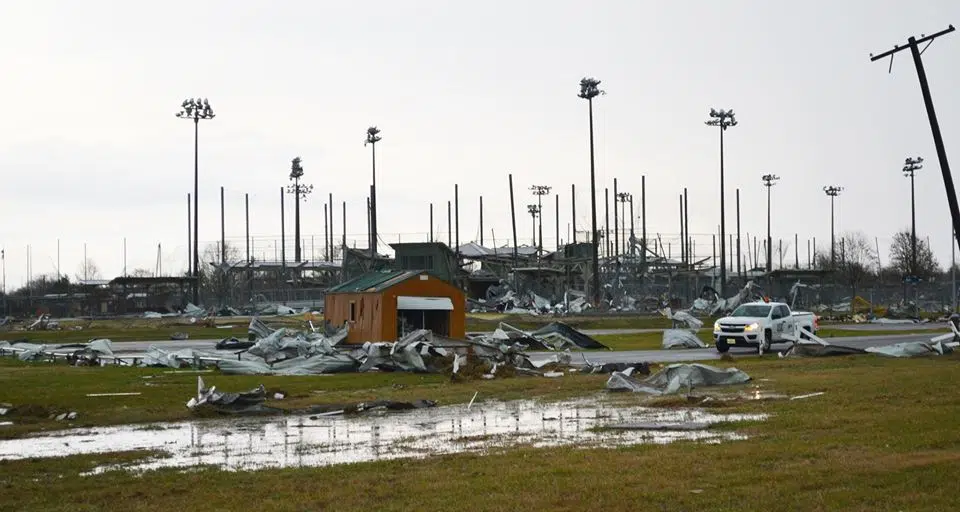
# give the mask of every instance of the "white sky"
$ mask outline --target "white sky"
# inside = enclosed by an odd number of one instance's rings
[[[577,184],[579,229],[589,226],[587,104],[576,96],[581,76],[597,76],[608,94],[595,100],[598,191],[618,177],[621,189],[634,193],[638,216],[641,174],[647,175],[648,231],[677,237],[679,192],[689,187],[691,228],[703,257],[719,219],[717,129],[703,126],[710,107],[735,108],[740,125],[726,132],[728,232],[732,231],[734,188],[741,187],[742,231],[763,236],[766,197],[759,176],[772,171],[783,178],[774,190],[773,238],[800,236],[804,262],[806,238],[814,237],[823,249],[829,236],[829,203],[821,188],[829,183],[846,187],[838,203],[838,229],[857,229],[879,239],[884,265],[893,232],[909,226],[909,182],[899,171],[905,156],[923,155],[927,164],[917,177],[917,223],[920,236],[928,236],[942,264],[950,261],[950,215],[910,52],[899,54],[889,75],[886,62],[870,63],[868,55],[960,22],[960,2],[944,1],[524,1],[451,2],[439,1],[172,1],[162,2],[5,0],[0,6],[0,57],[5,104],[0,119],[0,159],[4,220],[0,243],[5,248],[8,290],[24,282],[27,243],[32,245],[34,274],[55,272],[57,239],[63,273],[77,273],[84,247],[109,278],[122,272],[123,238],[127,240],[127,269],[156,267],[157,244],[162,244],[165,274],[186,266],[186,194],[192,190],[192,125],[173,116],[185,96],[208,96],[218,116],[200,126],[200,240],[205,244],[219,239],[219,186],[226,186],[228,239],[243,244],[243,193],[250,193],[252,230],[257,248],[268,248],[279,235],[279,187],[287,185],[290,159],[299,155],[315,192],[303,209],[304,238],[322,240],[323,196],[334,193],[337,240],[341,232],[340,200],[348,202],[348,238],[365,246],[365,199],[370,181],[369,149],[362,146],[366,127],[376,124],[384,131],[378,152],[379,225],[383,240],[423,241],[428,230],[428,202],[436,202],[435,225],[446,232],[446,202],[460,183],[460,242],[478,239],[477,196],[484,195],[487,246],[493,231],[500,246],[510,235],[507,172],[514,173],[520,242],[530,243],[529,185],[552,185],[561,195],[561,237],[567,239],[571,182]],[[949,154],[960,167],[959,33],[938,39],[923,57]],[[545,246],[554,246],[553,198],[543,216]],[[294,232],[289,208],[287,234]]]

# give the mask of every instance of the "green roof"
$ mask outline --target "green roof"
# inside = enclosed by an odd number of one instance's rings
[[[367,273],[327,290],[327,293],[350,293],[373,292],[379,292],[424,272],[420,270],[408,270],[406,271],[380,271]]]

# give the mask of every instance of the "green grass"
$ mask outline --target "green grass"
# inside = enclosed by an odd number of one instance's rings
[[[647,333],[627,334],[608,334],[591,336],[596,340],[613,350],[658,350],[662,349],[663,332],[648,332]],[[698,338],[708,344],[712,344],[712,331],[702,329],[696,333]]]
[[[469,401],[475,391],[485,398],[515,399],[530,396],[567,396],[603,387],[604,376],[577,375],[573,378],[552,379],[519,377],[511,379],[451,381],[449,376],[428,374],[390,373],[337,374],[326,376],[267,376],[223,375],[216,371],[209,373],[170,373],[171,369],[116,367],[73,367],[62,364],[25,363],[9,358],[0,358],[0,402],[32,407],[36,411],[26,417],[13,416],[14,426],[0,428],[0,438],[16,436],[31,432],[63,428],[188,419],[192,413],[184,405],[196,392],[197,375],[220,390],[242,391],[254,388],[262,383],[270,391],[284,391],[289,398],[268,403],[285,409],[308,405],[366,401],[376,399],[408,400],[429,399],[444,403],[460,403]],[[48,419],[49,412],[78,412],[78,418],[70,425]],[[140,392],[138,396],[86,397],[91,393],[123,393]]]
[[[0,462],[0,509],[70,511],[105,510],[153,511],[158,510],[446,510],[463,508],[473,510],[825,510],[954,510],[957,502],[954,478],[960,468],[960,431],[956,427],[960,396],[942,385],[960,375],[960,356],[903,360],[865,356],[820,359],[745,359],[730,363],[748,372],[765,389],[791,395],[825,390],[825,395],[798,401],[749,402],[728,407],[724,411],[767,412],[773,416],[764,422],[729,427],[752,436],[751,440],[714,445],[683,443],[612,449],[520,448],[484,455],[453,455],[420,460],[394,460],[327,467],[246,472],[161,470],[140,476],[114,471],[94,477],[78,477],[78,473],[104,463],[133,459],[144,454],[96,455]],[[579,376],[567,379],[508,379],[496,384],[511,386],[546,380],[552,384],[577,383],[565,392],[601,389],[603,379]],[[412,394],[426,397],[448,385],[427,381]],[[224,390],[248,382],[216,378]],[[378,384],[399,383],[410,376],[390,375]],[[468,392],[487,383],[470,382]],[[28,386],[38,392],[43,385],[35,381]],[[319,388],[330,378],[314,378]]]

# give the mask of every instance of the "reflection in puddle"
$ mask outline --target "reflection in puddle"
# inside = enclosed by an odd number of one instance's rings
[[[297,417],[250,418],[79,429],[0,442],[0,460],[139,450],[158,450],[165,455],[120,467],[132,470],[210,465],[229,470],[244,470],[284,467],[308,467],[408,457],[417,458],[440,454],[483,451],[525,444],[537,447],[572,445],[584,447],[608,447],[647,443],[667,443],[678,440],[714,442],[745,439],[740,433],[706,430],[710,424],[731,421],[764,420],[766,415],[726,415],[697,410],[666,410],[622,404],[594,397],[560,402],[513,401],[477,403],[469,410],[463,405],[347,417]],[[705,427],[699,430],[631,430],[612,432],[601,427],[640,422],[651,423],[694,423]],[[98,468],[95,473],[117,468],[112,466]]]

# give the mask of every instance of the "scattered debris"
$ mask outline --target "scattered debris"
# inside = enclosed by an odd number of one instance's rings
[[[250,348],[256,343],[252,341],[242,341],[235,337],[229,337],[219,341],[214,347],[218,350],[245,350]]]
[[[812,393],[790,397],[790,400],[797,400],[809,398],[823,395],[826,393],[824,392],[815,392],[813,393]]]
[[[708,345],[698,338],[695,333],[684,329],[665,329],[663,332],[663,339],[662,346],[664,349],[683,348],[708,348]]]
[[[908,342],[885,346],[873,347],[865,348],[865,352],[900,358],[905,358],[934,355],[943,355],[952,352],[957,343],[945,343],[940,341],[934,342]]]
[[[656,395],[676,393],[684,389],[689,390],[696,387],[742,384],[750,381],[750,377],[744,372],[735,368],[723,369],[697,363],[693,364],[673,364],[641,381],[624,372],[613,372],[605,385],[609,391],[624,391],[641,392]]]
[[[172,334],[171,333],[170,338],[172,340],[186,340],[189,338],[189,334],[184,332],[176,332]]]
[[[117,392],[115,393],[89,393],[85,395],[88,397],[103,397],[124,396],[137,396],[142,394],[139,392]]]

